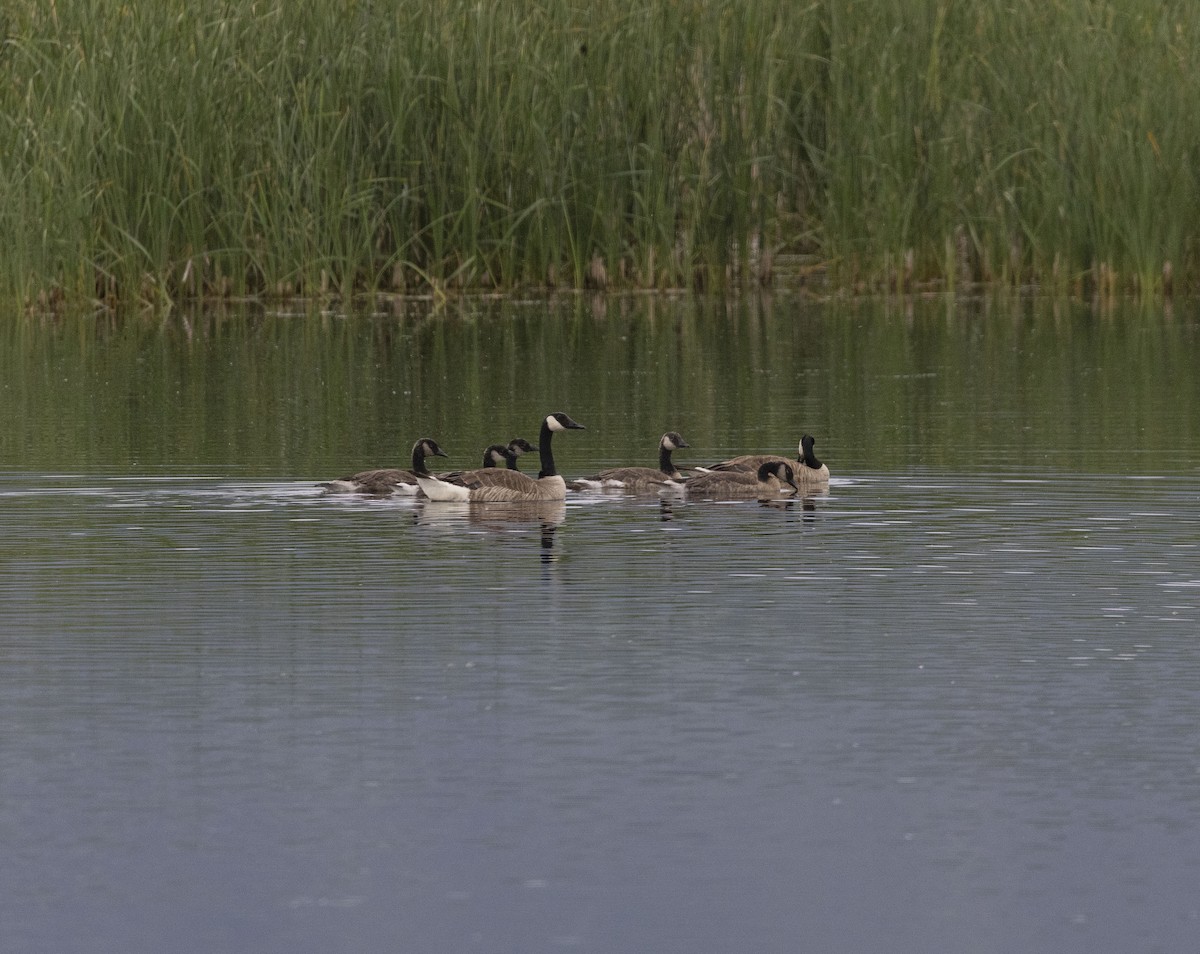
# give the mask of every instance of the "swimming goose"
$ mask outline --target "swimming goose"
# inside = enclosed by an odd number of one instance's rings
[[[507,469],[518,470],[517,460],[522,454],[534,450],[533,445],[521,438],[515,438],[506,445],[498,444],[491,445],[484,451],[482,467],[506,467]]]
[[[699,470],[706,472],[726,472],[745,471],[752,472],[766,462],[785,461],[793,467],[795,480],[799,484],[815,484],[826,483],[830,480],[829,468],[814,456],[815,437],[806,433],[801,439],[798,457],[795,461],[776,455],[742,455]]]
[[[773,499],[782,493],[793,494],[799,490],[795,482],[793,467],[788,461],[776,459],[763,462],[755,472],[736,470],[706,473],[691,478],[683,485],[684,491],[689,498],[729,499],[744,498]]]
[[[362,472],[318,485],[331,493],[359,493],[377,495],[396,493],[415,495],[419,492],[417,476],[430,474],[424,460],[428,456],[447,456],[433,439],[423,438],[415,443],[412,450],[412,469],[376,469]]]
[[[672,461],[672,451],[690,446],[678,432],[668,432],[661,436],[659,447],[659,468],[633,466],[607,469],[591,477],[578,479],[569,485],[572,490],[624,489],[629,492],[659,491],[664,485],[664,480],[682,480],[682,475]]]
[[[566,494],[566,484],[556,469],[551,447],[553,434],[564,429],[585,429],[563,412],[556,412],[548,415],[542,422],[539,440],[541,471],[536,479],[519,471],[492,467],[449,475],[442,479],[428,475],[418,475],[418,481],[424,494],[434,501],[512,502],[517,501],[563,500]]]

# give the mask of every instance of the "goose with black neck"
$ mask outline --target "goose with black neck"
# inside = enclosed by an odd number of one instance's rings
[[[419,493],[418,476],[431,475],[426,464],[426,456],[448,456],[432,438],[422,438],[413,445],[411,460],[413,469],[385,468],[370,470],[319,484],[327,493],[355,493],[381,496],[396,493],[414,495]]]
[[[497,468],[486,468],[453,473],[440,478],[431,475],[419,477],[420,488],[431,501],[503,502],[565,500],[567,486],[558,472],[552,450],[553,435],[559,431],[585,429],[563,412],[553,412],[544,418],[541,425],[538,445],[541,467],[538,477],[534,478],[519,471]]]

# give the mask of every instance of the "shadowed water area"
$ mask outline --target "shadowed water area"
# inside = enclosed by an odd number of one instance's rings
[[[4,322],[0,330],[0,906],[5,952],[414,951],[1184,951],[1200,932],[1200,739],[1195,724],[1200,698],[1200,324],[1195,309],[1095,311],[1040,303],[820,306],[793,299],[728,301],[636,297],[470,304],[447,314],[232,313]],[[834,475],[826,493],[764,504],[581,493],[537,508],[322,495],[315,482],[374,465],[403,465],[416,438],[434,436],[454,467],[475,466],[485,445],[536,432],[547,411],[565,410],[588,429],[555,436],[555,459],[568,478],[617,464],[654,464],[663,430],[684,434],[681,467],[760,449],[792,455],[807,431]]]

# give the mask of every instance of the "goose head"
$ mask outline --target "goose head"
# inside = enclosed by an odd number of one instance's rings
[[[492,444],[485,450],[483,458],[483,467],[487,468],[492,467],[506,467],[510,461],[511,453],[507,446],[498,444]]]
[[[506,445],[496,444],[491,445],[484,451],[483,467],[505,467],[509,469],[517,469],[516,461],[523,454],[535,450],[534,446],[522,438],[515,438]]]
[[[660,448],[672,451],[682,448],[686,448],[690,446],[682,437],[678,432],[667,432],[662,437],[660,441]]]
[[[426,473],[425,458],[429,456],[439,456],[444,457],[448,456],[432,438],[422,438],[415,443],[412,450],[412,469],[414,473]]]
[[[433,439],[427,438],[423,438],[414,443],[413,452],[414,457],[419,453],[421,457],[432,456],[436,456],[447,457],[448,456]]]
[[[544,426],[552,432],[560,431],[568,429],[585,429],[583,425],[577,423],[566,414],[562,412],[555,412],[548,415],[545,419]]]
[[[795,482],[795,474],[790,464],[782,461],[768,461],[760,466],[757,476],[760,482],[766,482],[773,476],[781,483],[789,486],[799,493],[799,489]]]

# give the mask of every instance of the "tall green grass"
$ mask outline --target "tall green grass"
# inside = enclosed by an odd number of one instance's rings
[[[885,1],[836,3],[822,177],[829,189],[824,214],[825,250],[853,274],[878,280],[882,260],[897,281],[934,278],[1047,283],[1066,288],[1169,290],[1172,278],[1194,284],[1197,270],[1196,216],[1200,209],[1200,126],[1188,106],[1200,93],[1200,7],[1182,2],[1026,0],[1003,4]]]
[[[1015,0],[1002,6],[946,0],[611,0],[491,3],[462,0],[229,0],[209,5],[167,0],[16,0],[0,17],[0,214],[0,297],[23,302],[164,300],[215,294],[302,295],[458,287],[722,285],[769,280],[800,252],[836,287],[867,288],[988,282],[1042,283],[1068,290],[1171,290],[1196,284],[1200,127],[1192,118],[1200,86],[1200,8],[1188,0]]]

